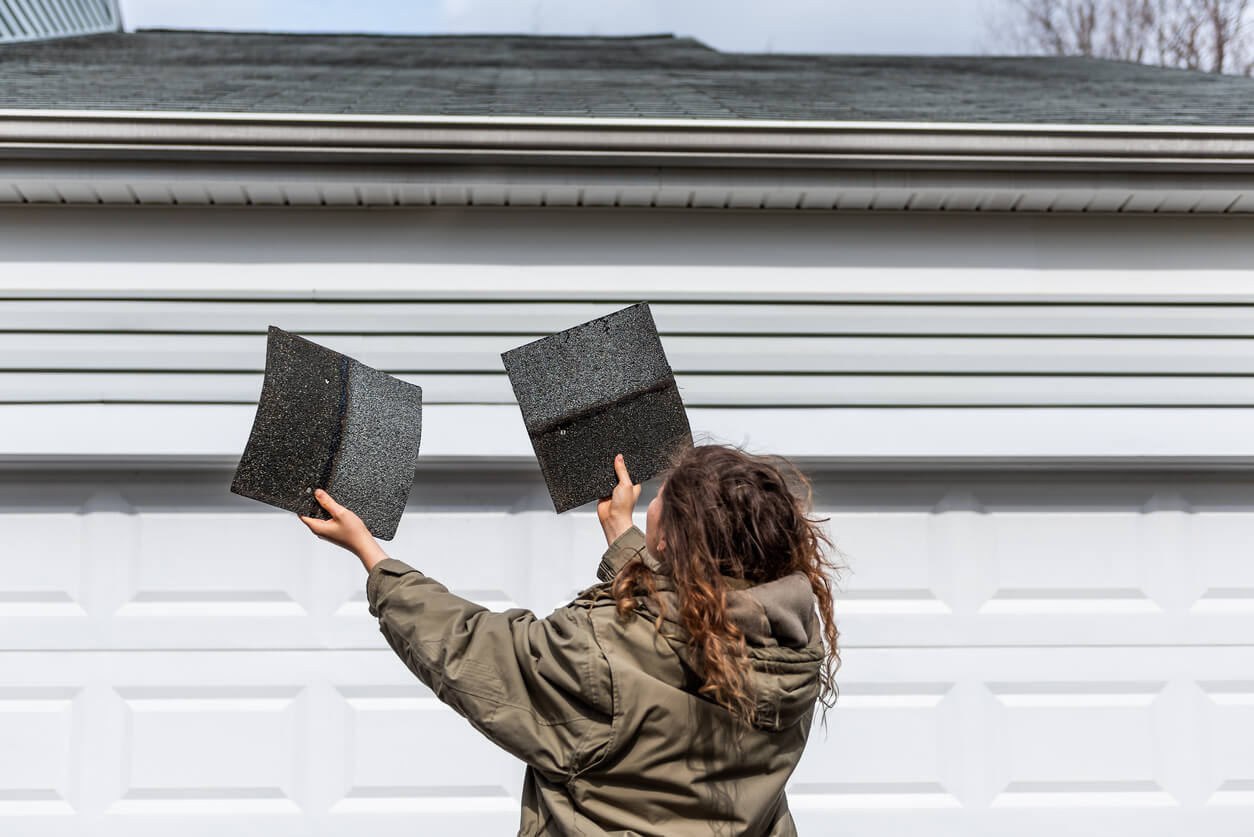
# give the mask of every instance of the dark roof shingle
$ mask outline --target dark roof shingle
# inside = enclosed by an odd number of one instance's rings
[[[138,31],[0,46],[0,108],[479,116],[502,115],[647,118],[1254,126],[1254,80],[1085,58],[820,55],[766,55],[717,52],[694,40],[667,36],[630,37],[301,35],[187,31]]]

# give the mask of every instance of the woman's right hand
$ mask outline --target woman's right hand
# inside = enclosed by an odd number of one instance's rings
[[[635,504],[641,494],[641,485],[632,483],[622,454],[618,454],[614,461],[614,468],[619,481],[610,496],[599,500],[597,507],[597,513],[608,543],[613,544],[619,537],[633,526],[632,516]]]

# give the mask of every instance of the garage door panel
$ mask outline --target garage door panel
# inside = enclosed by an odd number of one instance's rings
[[[23,756],[0,764],[0,831],[25,834],[65,834],[48,814],[62,813],[81,824],[87,816],[105,833],[157,834],[177,823],[179,833],[193,833],[207,821],[230,833],[413,833],[415,822],[448,824],[467,834],[497,834],[517,827],[522,768],[442,704],[386,650],[347,652],[67,652],[52,656],[35,652],[0,652],[0,669],[19,683],[39,684],[0,690],[0,740]]]
[[[845,643],[853,645],[1118,644],[1227,644],[1254,633],[1254,564],[1241,558],[1254,528],[1254,515],[1240,506],[1249,490],[1239,482],[1172,483],[1170,477],[1126,482],[1056,475],[1033,482],[966,475],[875,476],[853,474],[818,478],[815,492],[847,571],[841,577],[836,608]],[[23,482],[0,480],[7,528],[18,548],[0,555],[0,629],[31,648],[370,648],[378,641],[377,625],[365,609],[364,574],[353,556],[311,537],[294,516],[229,494],[229,473],[211,472],[138,477],[105,473],[85,478],[50,478],[31,489],[40,506],[16,502]],[[469,476],[429,470],[419,481],[390,552],[468,598],[498,610],[522,605],[542,616],[592,582],[604,541],[591,509],[555,516],[540,480],[525,472],[484,472],[479,499]]]
[[[463,800],[466,806],[486,804],[490,807],[504,801],[510,805],[521,795],[522,777],[517,761],[490,743],[419,683],[412,686],[341,686],[335,691],[342,702],[349,750],[343,798],[332,807],[334,811],[363,813],[412,811],[452,804],[449,800]]]
[[[1210,807],[1244,807],[1254,811],[1254,691],[1254,679],[1225,681],[1203,681],[1198,684],[1201,694],[1197,710],[1201,719],[1202,731],[1200,745],[1206,754],[1203,765],[1206,790],[1211,792],[1206,801]]]
[[[1198,582],[1203,588],[1202,594],[1192,607],[1198,611],[1238,613],[1254,613],[1254,561],[1228,561],[1228,555],[1247,553],[1254,540],[1254,512],[1244,510],[1220,511],[1203,511],[1195,512],[1188,534],[1188,544],[1191,562],[1195,563]]]
[[[41,686],[11,687],[0,687],[0,741],[7,755],[0,762],[0,823],[10,816],[39,816],[72,814],[71,788],[78,779],[75,767],[81,755],[81,690],[72,686]]]
[[[309,613],[313,609],[308,584],[316,544],[292,516],[203,510],[188,512],[139,507],[134,512],[142,517],[132,572],[132,596],[123,613],[164,610],[193,612],[209,605],[229,605],[234,612],[244,614],[252,607],[272,615]],[[189,533],[212,531],[215,537],[189,537]]]
[[[33,512],[3,506],[6,498],[0,493],[0,515],[4,528],[4,548],[0,549],[0,644],[5,645],[35,635],[66,647],[78,647],[90,630],[89,608],[92,604],[85,569],[88,543],[84,517],[70,506]]]
[[[462,596],[501,609],[516,606],[531,607],[541,614],[571,599],[574,594],[596,581],[595,571],[606,544],[594,512],[574,511],[555,516],[548,493],[532,484],[509,505],[433,514],[411,502],[393,545],[386,545],[389,554],[414,566]],[[353,584],[358,588],[363,584],[358,573]]]
[[[1254,680],[1254,607],[1247,551],[1254,487],[1225,474],[888,473],[819,471],[815,496],[849,568],[837,604],[843,640],[842,697],[792,778],[790,797],[801,828],[852,835],[1038,834],[1050,823],[1071,834],[1079,823],[1100,833],[1246,835],[1254,803]],[[0,832],[67,835],[86,816],[106,833],[362,833],[509,833],[516,828],[522,769],[439,702],[386,649],[364,602],[364,574],[353,556],[310,537],[293,516],[228,494],[229,472],[56,473],[0,479],[0,505],[26,551],[63,550],[71,560],[51,562],[43,574],[4,553],[0,660],[0,737],[28,756],[23,769],[0,768]],[[544,613],[592,580],[604,542],[591,510],[555,516],[537,473],[431,467],[420,475],[392,552],[461,593],[498,609],[518,603]]]
[[[262,687],[197,683],[177,686],[117,686],[114,693],[122,705],[124,734],[121,773],[125,778],[122,794],[108,809],[118,814],[295,813],[307,797],[304,785],[306,732],[304,687],[297,684]]]
[[[944,577],[948,564],[944,561],[928,516],[915,512],[892,512],[872,513],[836,511],[826,514],[828,521],[824,528],[839,550],[836,561],[843,568],[839,575],[842,580],[841,613],[847,615],[876,616],[913,616],[950,613],[953,590]],[[897,557],[892,561],[875,560],[874,555],[890,553]]]
[[[1137,480],[1122,484],[1054,475],[1036,484],[984,478],[954,481],[949,487],[865,485],[869,498],[854,499],[864,486],[854,481],[819,486],[819,495],[837,503],[829,529],[850,571],[843,575],[836,612],[847,642],[871,636],[870,644],[1101,643],[1229,643],[1239,635],[1254,635],[1254,576],[1250,563],[1237,559],[1252,516],[1239,505],[1249,490],[1241,484],[1171,485],[1168,481]],[[845,511],[845,498],[860,507],[869,502],[879,504],[872,510]]]
[[[834,808],[904,806],[918,808],[947,808],[961,805],[955,794],[962,785],[960,756],[962,744],[959,731],[960,701],[953,696],[954,682],[925,683],[861,681],[844,683],[837,708],[828,714],[825,728],[821,721],[812,731],[811,741],[789,784],[793,800],[804,807],[826,804]]]
[[[1240,796],[1254,763],[1248,751],[1252,682],[1208,682],[1208,671],[1238,671],[1254,662],[1251,648],[1056,648],[1018,649],[847,649],[841,673],[842,697],[828,717],[831,732],[825,740],[818,726],[789,789],[799,822],[846,834],[882,834],[889,825],[904,828],[909,821],[929,834],[945,834],[947,804],[963,810],[968,833],[1038,833],[1041,810],[1069,810],[1077,823],[1118,810],[1120,826],[1110,833],[1143,833],[1130,828],[1138,809],[1161,811],[1174,818],[1150,824],[1146,834],[1197,833],[1248,819],[1251,800]]]
[[[83,517],[74,511],[63,509],[40,513],[0,511],[5,522],[5,549],[0,555],[0,606],[25,603],[68,604],[82,605],[82,566],[84,547]]]
[[[3,693],[9,707],[44,720],[32,727],[62,744],[57,758],[30,761],[37,770],[1,774],[0,801],[13,804],[5,820],[24,834],[57,833],[46,817],[17,813],[16,803],[52,790],[76,813],[94,816],[120,832],[136,833],[189,816],[277,833],[335,833],[341,827],[393,829],[456,822],[466,834],[494,834],[515,827],[522,769],[441,704],[386,650],[364,651],[0,652],[0,668],[27,691]],[[817,725],[789,793],[799,819],[824,833],[883,834],[889,825],[929,833],[1038,833],[1042,803],[1069,812],[1070,822],[1095,823],[1116,810],[1124,834],[1144,807],[1162,811],[1168,820],[1144,820],[1148,834],[1199,833],[1223,834],[1230,822],[1248,823],[1251,761],[1244,746],[1254,722],[1254,681],[1231,679],[1231,673],[1254,670],[1254,648],[1073,648],[847,648],[840,676],[843,698],[828,715],[828,733]],[[951,814],[961,815],[966,831],[945,832]]]
[[[44,489],[41,510],[8,512],[18,550],[4,552],[0,592],[0,626],[29,647],[69,648],[106,647],[372,647],[378,640],[377,622],[366,611],[364,572],[354,557],[336,547],[311,538],[296,516],[230,495],[226,473],[110,483],[110,475],[96,475],[94,484],[72,479]],[[542,616],[592,582],[605,541],[592,511],[554,516],[547,494],[535,479],[505,474],[483,500],[454,481],[433,487],[419,484],[395,541],[385,545],[393,555],[419,568],[461,595],[496,610],[526,605]],[[55,561],[31,560],[31,556],[56,554]]]
[[[993,702],[987,716],[993,743],[991,763],[994,787],[1001,786],[992,801],[993,806],[1042,807],[1065,803],[1075,806],[1151,806],[1179,804],[1165,788],[1157,755],[1162,743],[1155,727],[1155,705],[1166,683],[1162,682],[998,682],[985,684]]]
[[[106,599],[117,604],[100,608],[103,633],[95,638],[98,647],[309,647],[331,605],[324,589],[324,557],[297,517],[235,498],[221,486],[212,494],[205,485],[194,483],[186,488],[159,483],[128,487],[126,513],[115,516],[114,527],[128,527],[132,545],[100,559],[113,569],[109,577],[100,579],[102,586],[120,593]]]

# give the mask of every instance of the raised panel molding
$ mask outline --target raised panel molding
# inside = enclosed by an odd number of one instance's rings
[[[900,616],[948,614],[951,608],[936,593],[934,577],[942,568],[934,547],[935,536],[926,517],[915,512],[884,509],[880,511],[833,512],[823,515],[829,519],[825,527],[839,552],[837,559],[844,566],[837,600],[839,610],[842,614],[864,616]],[[890,563],[877,559],[885,553],[895,556]]]
[[[1163,682],[1031,681],[1027,682],[989,682],[985,686],[1002,710],[990,715],[998,740],[990,765],[1006,782],[990,803],[995,807],[1102,807],[1177,806],[1181,802],[1160,783],[1158,752],[1163,745],[1153,708],[1167,684]]]
[[[979,612],[986,614],[1058,614],[1121,615],[1162,613],[1162,608],[1141,591],[1129,589],[1060,589],[1037,588],[1033,589],[998,589],[989,600],[982,605]]]
[[[1209,805],[1225,807],[1254,807],[1254,780],[1231,780],[1223,783],[1208,800]]]
[[[1093,781],[1079,782],[1057,781],[1053,782],[1011,782],[993,801],[993,807],[1070,808],[1171,807],[1178,805],[1178,801],[1152,781]]]
[[[1192,606],[1192,611],[1200,613],[1235,614],[1249,614],[1254,613],[1254,588],[1213,588],[1207,590]]]
[[[954,684],[856,680],[843,686],[836,708],[811,731],[811,742],[788,786],[790,804],[801,810],[838,809],[962,808],[954,786],[962,781],[955,761],[960,752],[959,736],[955,732],[958,701],[951,693]]]
[[[73,687],[18,687],[0,686],[0,750],[5,754],[0,759],[0,831],[5,831],[4,818],[10,816],[72,815],[76,813],[73,796],[77,784],[81,743],[76,712],[81,690]]]
[[[113,814],[209,814],[300,813],[304,789],[303,766],[308,734],[299,699],[301,686],[226,686],[190,685],[161,687],[120,686],[115,693],[125,706],[122,766],[124,793],[109,809]]]
[[[806,783],[792,783],[788,788],[790,808],[799,811],[859,809],[886,810],[915,809],[954,809],[962,807],[961,803],[939,783],[919,782],[890,782],[868,783],[850,782]]]
[[[1213,792],[1207,800],[1207,805],[1254,807],[1254,680],[1199,681],[1198,687],[1205,696],[1206,704],[1203,715],[1205,744],[1208,748],[1207,772]]]
[[[420,684],[402,686],[384,685],[338,686],[346,731],[344,795],[331,806],[332,813],[403,812],[454,812],[460,810],[516,811],[521,790],[521,770],[514,759],[495,747]],[[419,757],[418,754],[457,754],[457,758]]]
[[[7,485],[0,479],[0,528],[3,532],[0,548],[0,648],[8,646],[7,637],[20,641],[35,634],[68,644],[76,641],[88,632],[90,623],[89,607],[92,601],[92,574],[90,566],[91,528],[84,512],[82,488],[70,492],[71,497],[50,497],[23,485]]]

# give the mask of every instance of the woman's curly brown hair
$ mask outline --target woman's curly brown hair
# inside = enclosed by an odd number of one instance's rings
[[[825,653],[820,675],[820,701],[830,708],[836,697],[835,673],[840,663],[833,609],[832,580],[839,568],[825,553],[834,547],[820,525],[826,520],[811,517],[812,492],[808,479],[783,458],[752,455],[732,446],[698,445],[683,452],[665,476],[659,520],[663,545],[654,559],[677,591],[681,619],[704,681],[699,691],[747,723],[753,720],[755,706],[745,636],[727,615],[728,577],[759,584],[800,572],[806,576],[814,593],[821,622]],[[636,592],[647,592],[660,607],[654,573],[639,557],[624,566],[612,588],[620,617],[626,618],[637,606]]]

